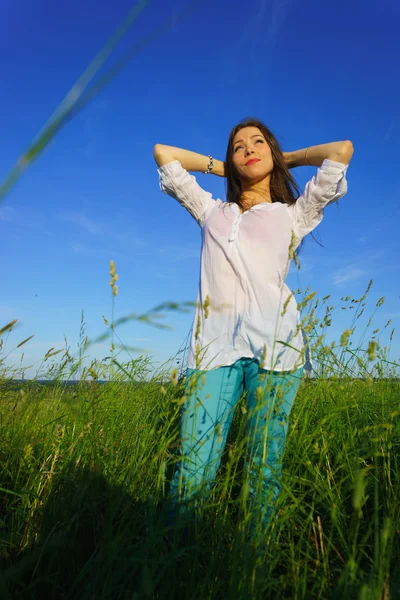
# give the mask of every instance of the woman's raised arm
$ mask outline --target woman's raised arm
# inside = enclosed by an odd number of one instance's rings
[[[283,152],[284,159],[289,168],[308,165],[320,167],[325,159],[328,159],[339,162],[343,164],[349,164],[354,152],[352,143],[349,139],[344,141],[334,142],[313,146],[295,151],[291,152]]]
[[[199,172],[205,172],[207,169],[210,161],[208,156],[199,154],[191,151],[171,146],[156,144],[153,153],[156,163],[160,167],[173,161],[177,160],[181,163],[182,167],[188,171]],[[213,159],[213,163],[214,165],[211,173],[218,176],[223,177],[225,176],[225,162]]]

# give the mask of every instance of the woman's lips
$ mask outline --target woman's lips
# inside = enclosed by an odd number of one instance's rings
[[[247,166],[260,161],[260,159],[256,158],[252,159],[250,159],[250,160],[246,162],[245,166]]]

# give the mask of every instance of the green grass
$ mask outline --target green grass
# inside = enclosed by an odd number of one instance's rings
[[[83,383],[71,388],[55,383],[50,387],[28,382],[19,389],[2,388],[0,432],[0,514],[1,598],[111,598],[202,598],[337,598],[384,599],[400,597],[399,546],[400,466],[399,384],[394,381],[303,381],[295,401],[284,459],[283,489],[279,501],[279,514],[264,537],[275,532],[259,557],[243,540],[243,432],[245,416],[238,405],[218,478],[208,502],[197,516],[185,543],[169,535],[164,520],[164,501],[177,457],[181,384],[162,387],[156,380],[139,387],[119,380],[105,384]],[[140,359],[136,362],[137,373],[143,366]]]
[[[399,539],[400,519],[400,386],[397,361],[389,360],[390,346],[382,348],[374,329],[372,340],[364,339],[381,299],[356,345],[353,340],[372,280],[363,296],[343,308],[353,310],[351,326],[343,332],[339,343],[324,341],[336,307],[326,305],[323,319],[320,314],[329,296],[320,301],[306,291],[300,306],[302,313],[309,304],[303,327],[307,330],[318,377],[302,380],[291,415],[283,466],[282,488],[275,517],[252,545],[247,541],[246,528],[251,516],[246,508],[245,437],[245,398],[237,406],[220,469],[211,494],[190,521],[173,527],[166,526],[166,494],[178,459],[180,416],[185,384],[177,372],[159,372],[148,382],[149,359],[141,357],[122,364],[115,351],[125,347],[115,327],[135,319],[161,329],[162,310],[187,311],[188,304],[164,303],[147,313],[114,320],[115,296],[112,292],[112,319],[101,339],[111,341],[111,356],[84,366],[89,341],[82,316],[78,357],[72,357],[66,340],[66,351],[48,349],[36,376],[53,380],[46,387],[33,380],[10,386],[10,380],[21,376],[26,367],[6,368],[7,345],[16,320],[0,328],[0,597],[6,599],[191,599],[303,598],[379,600],[400,599]],[[73,387],[62,382],[80,375],[80,381]],[[29,342],[29,337],[18,344],[15,350]]]

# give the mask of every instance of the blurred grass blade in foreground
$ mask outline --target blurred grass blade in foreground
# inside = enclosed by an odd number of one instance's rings
[[[147,35],[144,39],[130,47],[123,57],[107,70],[98,81],[86,90],[87,86],[105,62],[111,53],[151,0],[140,0],[131,11],[110,39],[68,93],[47,123],[24,154],[19,158],[16,164],[0,186],[0,201],[3,199],[28,165],[39,156],[62,126],[78,114],[81,109],[91,100],[125,67],[127,63],[152,41],[171,28],[198,4],[200,0],[195,0],[175,15],[166,20]]]
[[[92,79],[103,65],[111,53],[151,0],[139,0],[139,2],[135,5],[104,47],[99,53],[74,85],[25,153],[18,159],[17,163],[0,186],[0,200],[2,200],[6,194],[16,181],[31,161],[37,158],[66,120],[67,116],[75,105]]]

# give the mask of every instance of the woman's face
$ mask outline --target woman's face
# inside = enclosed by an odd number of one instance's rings
[[[232,147],[232,159],[240,179],[242,180],[251,181],[255,183],[264,179],[273,169],[273,160],[271,150],[265,138],[258,127],[249,126],[242,129],[234,136]]]

